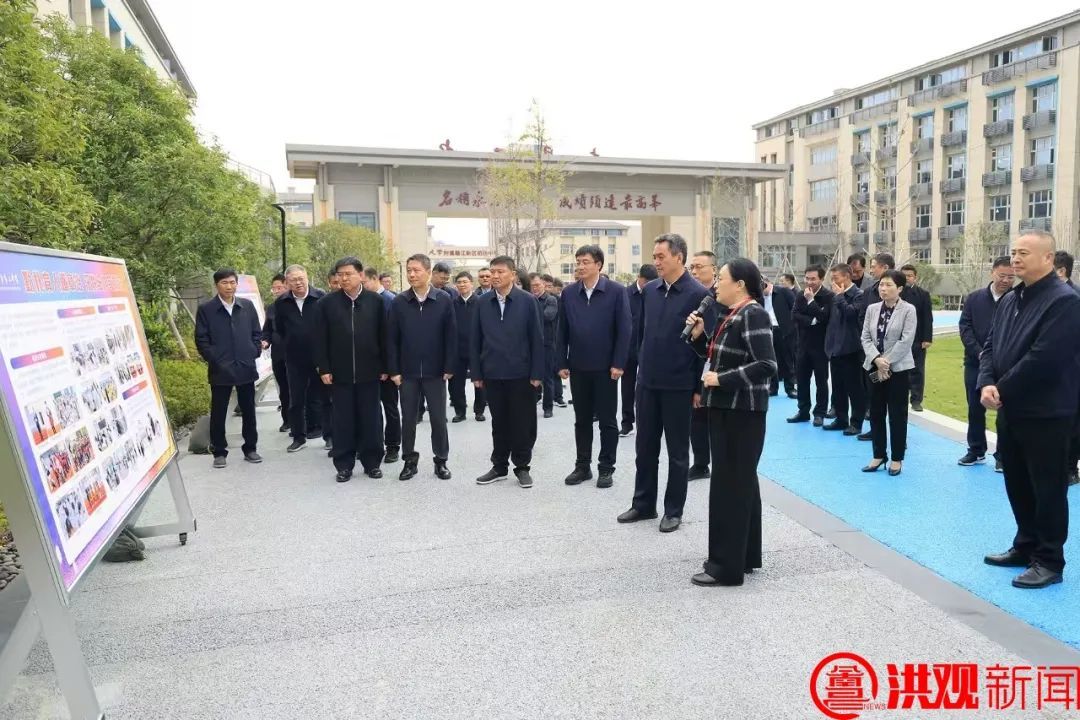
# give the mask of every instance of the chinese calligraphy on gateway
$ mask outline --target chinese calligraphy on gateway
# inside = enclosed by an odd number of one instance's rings
[[[592,194],[582,193],[574,196],[563,195],[558,202],[559,209],[618,211],[627,212],[639,210],[657,212],[663,204],[660,193],[652,193],[648,195],[625,193]],[[452,207],[456,206],[478,208],[486,207],[487,204],[482,192],[474,192],[464,191],[456,193],[445,189],[438,207]]]

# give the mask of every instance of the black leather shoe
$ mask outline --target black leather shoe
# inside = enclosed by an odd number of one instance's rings
[[[571,486],[580,484],[593,478],[593,476],[590,467],[577,466],[564,480],[565,484]]]
[[[1031,563],[1030,557],[1014,548],[1011,548],[1004,553],[988,555],[984,557],[984,563],[989,565],[1003,567],[1028,567]]]
[[[552,418],[553,416],[553,411],[549,409],[550,410],[544,410],[543,413],[543,417],[546,418]]]
[[[399,448],[387,448],[384,458],[384,464],[392,464],[398,462],[400,458],[400,452]]]
[[[466,416],[463,414],[459,415],[455,415],[451,420],[452,423],[458,423],[462,422],[466,420]]]
[[[834,409],[830,407],[827,412],[825,416],[828,419],[835,419],[836,415]]]
[[[1034,562],[1029,568],[1012,580],[1012,586],[1023,589],[1041,589],[1053,584],[1061,583],[1063,579],[1062,574],[1051,570],[1043,566],[1039,562]]]
[[[827,431],[840,431],[844,430],[850,426],[846,423],[834,420],[828,424],[824,425],[823,429]]]
[[[896,467],[890,466],[887,471],[889,476],[899,476],[902,472],[902,463],[897,463]]]
[[[822,427],[824,423],[824,419],[821,417],[814,417],[812,422],[813,426],[818,428]]]
[[[705,572],[702,572],[695,575],[691,578],[691,582],[696,585],[704,587],[740,586],[744,584],[743,578],[723,580],[714,577]]]
[[[264,461],[262,458],[255,450],[250,452],[244,453],[244,457],[245,461],[254,464],[258,464]]]
[[[843,435],[848,437],[857,436],[861,433],[861,429],[853,426],[849,426],[843,430]]]
[[[924,408],[921,402],[911,402],[911,410],[915,412],[923,412]]]
[[[597,488],[605,489],[613,486],[613,472],[600,472],[596,485]]]
[[[336,481],[340,483],[347,482],[352,478],[353,474],[353,470],[339,470],[336,476]]]
[[[673,532],[678,529],[681,524],[681,517],[673,517],[665,515],[661,520],[659,527],[660,532],[665,533]]]
[[[478,422],[485,422],[486,420],[484,413],[477,413],[475,416],[475,420]]]
[[[294,453],[299,451],[306,447],[306,441],[293,439],[295,440],[286,448],[287,453]]]
[[[643,520],[647,520],[656,519],[659,515],[654,511],[650,513],[640,511],[634,507],[617,516],[617,522],[622,523],[631,523]]]
[[[798,397],[797,393],[793,391],[790,391],[786,393],[786,394],[789,399],[797,399]]]
[[[213,461],[213,467],[217,469],[221,469],[226,467],[227,463],[225,456],[216,456]]]
[[[515,474],[518,480],[519,486],[523,488],[533,488],[533,480],[528,470],[515,470]]]
[[[405,481],[415,477],[418,471],[416,463],[407,461],[399,475],[399,480]]]
[[[279,427],[279,432],[285,432],[289,431],[291,425],[287,422],[283,422]]]
[[[878,471],[881,467],[885,465],[886,460],[874,460],[862,469],[862,472],[867,473],[872,473]]]
[[[811,421],[811,415],[799,413],[786,419],[788,423],[802,423]]]
[[[380,467],[376,467],[364,472],[370,478],[375,479],[379,479],[383,477],[383,472]]]
[[[445,462],[435,462],[435,473],[436,477],[443,480],[447,480],[451,479],[452,475]]]
[[[710,472],[708,467],[695,467],[690,467],[688,474],[688,480],[692,481],[695,480],[706,479],[710,477]]]
[[[501,470],[495,469],[493,468],[483,475],[476,478],[476,483],[483,485],[490,484],[507,478],[508,474],[505,469]]]
[[[860,441],[872,441],[872,433],[869,431],[858,435],[857,438]]]

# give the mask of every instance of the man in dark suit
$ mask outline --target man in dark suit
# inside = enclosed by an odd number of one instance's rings
[[[692,401],[690,436],[691,462],[688,472],[688,481],[710,478],[711,451],[708,427],[709,408],[702,406],[703,385],[698,379]],[[689,266],[690,274],[703,286],[708,289],[710,296],[714,295],[718,269],[715,254],[708,250],[698,251],[691,259]],[[726,311],[714,302],[705,310],[703,316],[705,335],[710,338],[720,319]]]
[[[470,354],[473,317],[481,297],[474,287],[472,275],[467,271],[462,271],[454,278],[459,297],[453,300],[457,332],[457,359],[452,371],[453,375],[449,382],[450,403],[456,411],[451,423],[465,422],[468,407],[465,391],[466,381],[470,373]],[[481,422],[486,420],[484,413],[486,405],[485,394],[483,388],[475,388],[473,409],[475,420]]]
[[[389,464],[397,462],[402,444],[402,419],[399,404],[399,388],[391,379],[380,381],[380,400],[382,405],[384,420],[384,455],[383,462]],[[388,315],[397,294],[386,289],[377,270],[369,267],[364,269],[364,289],[375,294],[381,299]]]
[[[642,339],[642,330],[644,315],[644,299],[643,290],[646,284],[657,278],[656,268],[650,264],[645,264],[640,267],[636,282],[627,286],[626,290],[631,313],[632,329],[630,347],[626,368],[620,382],[621,391],[622,417],[619,437],[627,437],[634,433],[635,415],[635,395],[637,376],[638,357]]]
[[[537,391],[538,400],[542,401],[543,414],[545,418],[553,417],[555,377],[558,370],[555,349],[557,329],[559,321],[560,307],[559,301],[548,292],[543,277],[537,273],[530,273],[529,278],[529,290],[540,305],[545,362],[545,370],[541,386]]]
[[[340,289],[328,294],[316,304],[312,345],[316,367],[322,382],[331,388],[335,435],[332,455],[339,483],[351,480],[357,458],[370,478],[382,478],[380,466],[383,456],[382,419],[379,382],[386,379],[386,314],[383,302],[377,294],[363,291],[363,265],[356,257],[338,260],[335,267]]]
[[[265,306],[265,320],[263,331],[262,347],[271,351],[272,368],[278,390],[279,403],[282,420],[279,432],[286,432],[289,428],[289,392],[284,341],[273,328],[274,301],[289,291],[284,274],[277,274],[271,280],[271,293],[274,299]]]
[[[431,275],[431,282],[434,287],[446,293],[450,296],[451,300],[456,299],[458,292],[454,286],[450,281],[451,270],[448,264],[444,262],[434,264]]]
[[[552,377],[554,405],[562,408],[566,408],[567,404],[564,398],[564,384],[557,367],[553,371]],[[564,283],[559,278],[552,278],[550,294],[556,299],[558,308],[561,304],[561,294],[564,288]],[[556,323],[556,333],[558,328]]]
[[[255,404],[256,359],[261,353],[262,330],[256,308],[249,300],[236,297],[238,274],[232,269],[219,269],[213,276],[216,292],[216,297],[199,305],[196,316],[195,341],[197,349],[208,365],[208,380],[211,387],[211,409],[210,436],[215,468],[225,468],[228,453],[225,426],[231,394],[235,388],[242,415],[243,454],[246,462],[257,463],[263,461],[256,451],[258,437]]]
[[[1055,253],[1054,262],[1055,273],[1069,287],[1080,295],[1080,287],[1073,283],[1072,278],[1074,259],[1070,253],[1062,250]],[[1069,485],[1080,484],[1080,474],[1078,474],[1078,465],[1080,465],[1080,409],[1078,409],[1077,420],[1073,434],[1068,464],[1069,472]]]
[[[793,423],[810,421],[812,412],[814,426],[821,427],[829,405],[828,360],[825,350],[825,337],[831,309],[833,293],[823,286],[825,270],[821,265],[812,265],[804,272],[804,291],[797,296],[792,312],[792,319],[799,332],[798,354],[796,364],[798,412],[787,421]],[[811,410],[810,383],[813,376],[816,387],[816,402]]]
[[[914,265],[906,264],[901,269],[908,281],[900,296],[915,307],[917,316],[917,326],[916,337],[912,347],[912,352],[915,362],[915,366],[910,375],[910,399],[912,411],[919,412],[923,411],[922,402],[924,398],[926,355],[933,341],[933,312],[931,294],[918,285],[917,269]]]
[[[831,267],[832,290],[833,294],[828,325],[826,330],[825,349],[830,365],[830,374],[833,385],[832,402],[836,418],[823,429],[830,431],[841,431],[847,436],[859,436],[866,413],[867,395],[863,381],[864,372],[862,367],[863,355],[861,340],[863,324],[860,315],[866,305],[862,303],[862,291],[852,281],[850,266],[839,264]]]
[[[776,285],[766,280],[763,290],[764,306],[770,317],[773,330],[773,344],[779,372],[770,380],[770,394],[774,396],[778,395],[780,381],[783,381],[785,392],[789,398],[796,399],[794,366],[795,328],[792,318],[792,313],[796,299],[794,292],[785,287]]]

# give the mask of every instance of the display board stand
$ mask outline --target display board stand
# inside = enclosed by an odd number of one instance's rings
[[[181,545],[186,545],[189,532],[197,531],[197,526],[179,467],[178,458],[174,458],[167,467],[165,473],[168,479],[169,487],[177,516],[177,522],[148,526],[135,526],[130,529],[137,537],[146,538],[177,534]],[[141,514],[143,507],[140,507],[133,515],[136,521]]]

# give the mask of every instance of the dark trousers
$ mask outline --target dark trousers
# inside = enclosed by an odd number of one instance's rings
[[[813,416],[822,418],[826,415],[829,403],[829,387],[828,380],[829,362],[823,350],[804,348],[798,357],[797,368],[797,385],[799,413],[803,415],[811,415],[810,390],[810,381],[813,376],[816,386],[816,397],[812,412]]]
[[[237,406],[242,412],[242,434],[244,441],[242,450],[245,454],[256,450],[258,437],[255,410],[255,393],[254,382],[240,385],[211,385],[210,439],[212,451],[215,457],[227,457],[226,422],[230,400],[234,387],[237,395]]]
[[[997,415],[997,440],[1004,471],[1005,487],[1017,526],[1013,546],[1052,571],[1061,572],[1065,564],[1063,549],[1068,533],[1068,509],[1066,465],[1075,418],[1008,419],[1007,408],[1003,407]]]
[[[544,372],[541,379],[541,386],[535,389],[536,398],[542,401],[542,407],[544,411],[552,410],[554,406],[554,397],[555,383],[558,376],[556,369],[556,359],[554,347],[544,346]],[[561,377],[557,380],[561,383]]]
[[[380,397],[384,418],[384,445],[387,450],[400,448],[402,443],[402,421],[399,406],[399,387],[390,380],[380,381]]]
[[[1069,473],[1077,473],[1080,462],[1080,414],[1078,414],[1074,427],[1070,445],[1070,452],[1067,467]]]
[[[967,440],[968,449],[979,457],[984,456],[988,450],[986,435],[986,409],[981,403],[981,394],[975,389],[980,367],[964,362],[964,381],[968,406],[968,417]]]
[[[777,374],[772,376],[770,383],[770,393],[777,393],[779,389],[779,384],[782,380],[785,393],[793,392],[795,388],[794,354],[793,354],[795,338],[794,334],[787,336],[782,335],[778,327],[773,327],[773,344],[778,370]]]
[[[916,403],[921,404],[924,398],[925,378],[925,370],[927,354],[927,350],[922,348],[920,342],[915,342],[912,347],[912,353],[916,367],[910,371],[910,400],[912,404]]]
[[[617,421],[617,380],[610,379],[610,371],[596,371],[590,372],[572,371],[570,375],[570,385],[574,400],[576,453],[576,466],[591,468],[593,439],[593,415],[599,419],[600,449],[598,460],[599,473],[613,472],[615,467],[619,428]]]
[[[762,505],[757,470],[765,439],[766,416],[764,412],[711,409],[707,412],[713,467],[710,482],[709,509],[709,553],[704,568],[709,575],[725,581],[740,581],[746,570],[762,567]]]
[[[296,364],[288,364],[287,369],[290,394],[290,435],[296,440],[305,441],[309,429],[321,430],[323,438],[330,438],[332,427],[331,391],[321,380],[313,367]]]
[[[868,374],[862,367],[862,353],[853,353],[829,359],[833,386],[832,404],[837,422],[860,429],[866,416],[867,402],[863,376]]]
[[[431,429],[431,442],[433,458],[436,462],[446,462],[449,452],[446,409],[447,405],[447,396],[446,381],[439,377],[419,379],[403,379],[400,389],[402,420],[401,424],[402,458],[405,462],[417,462],[419,455],[415,450],[416,431],[421,397],[426,398]]]
[[[664,502],[665,515],[681,518],[686,497],[689,465],[689,441],[693,390],[669,390],[648,388],[639,384],[637,394],[636,474],[633,507],[644,513],[655,513],[658,491],[658,471],[661,437],[665,439],[668,458],[668,476]]]
[[[631,356],[627,361],[623,376],[620,381],[621,399],[621,420],[622,428],[627,429],[632,428],[635,423],[635,415],[634,406],[638,364],[636,356]]]
[[[870,407],[870,420],[873,448],[873,458],[878,459],[887,459],[888,439],[891,439],[891,461],[901,462],[905,459],[908,419],[908,406],[910,371],[893,372],[887,380],[871,384]]]
[[[692,408],[691,415],[690,435],[693,458],[692,469],[708,470],[709,466],[711,453],[709,435],[709,408]]]
[[[465,417],[468,407],[465,389],[469,374],[469,360],[465,358],[460,358],[449,383],[450,404],[454,407],[456,415]],[[474,414],[482,414],[486,407],[485,389],[474,387]]]
[[[369,471],[379,466],[383,456],[382,419],[379,380],[350,384],[332,384],[332,395],[334,432],[333,459],[335,467],[339,470],[353,470],[358,455],[364,470]]]
[[[491,461],[494,469],[505,472],[512,460],[515,471],[528,471],[537,435],[537,421],[535,405],[535,390],[528,379],[509,380],[485,380],[484,387],[491,413],[493,446]]]
[[[564,388],[563,381],[557,370],[552,373],[554,394],[554,401],[557,403],[564,403]]]
[[[284,423],[290,423],[290,400],[287,367],[284,357],[280,357],[272,359],[272,371],[277,385],[281,416]]]

